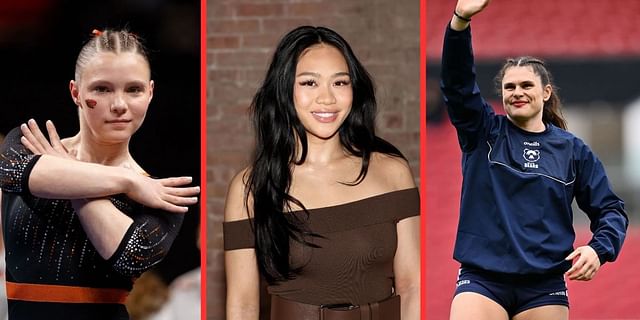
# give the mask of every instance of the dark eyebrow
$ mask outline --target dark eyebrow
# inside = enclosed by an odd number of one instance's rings
[[[296,77],[303,76],[307,76],[320,77],[320,74],[312,72],[302,72],[298,74],[297,73]]]
[[[351,75],[347,72],[339,72],[335,74],[334,73],[333,77],[344,76],[349,76]]]
[[[534,84],[534,81],[529,80],[525,80],[518,83],[521,85],[529,85]],[[516,83],[514,82],[505,82],[503,85],[503,87],[505,87],[509,85],[516,85]]]
[[[303,76],[312,76],[318,78],[321,76],[319,73],[311,72],[302,72],[298,74],[297,73],[296,77]],[[347,72],[340,72],[333,74],[331,77],[345,76],[349,76],[351,75]]]

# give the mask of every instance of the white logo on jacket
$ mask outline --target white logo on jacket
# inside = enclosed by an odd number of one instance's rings
[[[523,154],[524,159],[528,162],[524,162],[524,167],[527,168],[538,168],[538,165],[534,163],[540,159],[540,150],[537,150],[525,148]]]
[[[537,147],[541,146],[540,145],[540,143],[536,141],[532,141],[530,142],[526,141],[522,143],[526,146]]]

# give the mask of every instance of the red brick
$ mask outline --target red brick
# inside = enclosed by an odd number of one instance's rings
[[[265,61],[265,64],[254,69],[246,69],[242,70],[241,77],[240,79],[247,85],[256,88],[262,84],[265,78],[266,70],[270,61]],[[271,59],[271,54],[269,54],[269,59]]]
[[[249,116],[250,118],[250,105],[252,96],[245,98],[239,98],[238,103],[233,103],[221,106],[225,116],[233,119],[237,119],[239,121],[250,121]]]
[[[253,3],[242,3],[236,6],[236,12],[238,17],[270,17],[275,16],[282,15],[284,11],[284,7],[283,4],[275,4]]]
[[[207,13],[208,19],[217,18],[228,18],[233,16],[234,12],[233,8],[230,4],[226,3],[220,3],[220,1],[212,0],[207,2]]]
[[[230,82],[235,82],[240,81],[242,73],[241,70],[233,69],[216,69],[208,72],[208,80],[212,85],[217,83]]]
[[[213,53],[207,52],[206,54],[206,58],[208,67],[212,65],[216,64],[215,57]]]
[[[399,129],[403,128],[403,117],[401,113],[399,112],[384,112],[379,115],[379,117],[381,117],[382,128],[389,130],[393,130],[395,131]]]
[[[216,49],[234,49],[240,47],[240,41],[241,41],[240,37],[236,35],[232,36],[222,35],[217,36],[207,36],[207,50]]]
[[[378,16],[382,10],[380,4],[372,5],[370,1],[359,0],[361,1],[340,1],[338,6],[336,6],[335,10],[335,14],[341,16],[342,20],[348,21],[354,18],[364,21],[368,21],[371,23],[375,23]],[[397,6],[401,5],[398,1],[394,1],[393,6]],[[412,1],[417,4],[419,1],[411,0],[405,0],[408,1]],[[419,21],[413,22],[417,25],[419,25]],[[352,15],[346,19],[344,17]],[[380,2],[375,3],[384,3],[385,1]]]
[[[263,48],[273,50],[276,46],[280,38],[278,35],[272,34],[267,35],[263,34],[257,35],[243,35],[241,43],[242,48]]]
[[[216,125],[213,132],[217,133],[217,136],[223,136],[234,135],[238,133],[249,133],[248,123],[243,123],[243,120],[248,122],[249,118],[246,119],[236,119],[239,121],[232,121],[214,120],[212,125]],[[216,139],[215,133],[212,143],[221,144],[226,143],[220,139]],[[221,108],[223,114],[226,114],[224,108]],[[208,128],[208,131],[210,132],[213,130]],[[228,146],[231,147],[239,147],[237,146]]]
[[[251,97],[255,94],[255,90],[253,88],[236,84],[230,83],[218,83],[214,86],[212,86],[211,95],[215,100],[215,105],[222,105],[237,104],[238,99],[242,99]]]
[[[225,198],[226,196],[227,191],[228,187],[226,186],[222,186],[214,184],[213,185],[209,185],[207,186],[208,192],[211,197],[214,197]]]
[[[235,175],[237,173],[238,169],[230,167],[220,166],[213,168],[213,176],[211,182],[215,184],[226,185],[228,185],[231,180]]]
[[[216,66],[223,68],[228,68],[232,67],[243,68],[254,65],[265,66],[267,61],[269,57],[266,52],[254,51],[235,51],[233,52],[218,52],[214,54],[216,59]]]
[[[240,20],[236,19],[212,19],[208,21],[207,36],[218,34],[245,34],[258,33],[260,29],[260,24],[258,19],[244,19]]]
[[[311,24],[311,18],[268,18],[261,21],[261,32],[267,34],[274,34],[279,35],[279,38],[283,36],[288,32],[299,26]]]
[[[398,147],[402,151],[409,148],[409,146],[414,145],[419,145],[420,140],[419,138],[420,132],[386,132],[381,129],[380,135],[387,140]]]
[[[252,144],[253,140],[253,135],[248,132],[236,132],[236,133],[227,135],[215,134],[214,136],[208,144],[208,148],[212,148],[216,152],[227,152],[237,150],[244,150],[247,154],[251,154],[251,150],[247,148],[241,146],[248,146]]]
[[[209,164],[214,164],[217,166],[228,165],[232,165],[236,167],[238,171],[246,166],[250,157],[250,153],[246,151],[246,146],[241,146],[239,150],[222,153],[220,152],[215,152],[215,150],[211,151],[207,160]]]
[[[302,2],[298,3],[291,3],[286,6],[286,15],[290,17],[310,17],[318,15],[320,13],[331,12],[334,7],[330,3],[322,2]]]
[[[214,100],[212,99],[207,98],[207,118],[215,118],[220,117],[222,113],[221,112],[220,108],[213,105],[213,104],[209,102]]]

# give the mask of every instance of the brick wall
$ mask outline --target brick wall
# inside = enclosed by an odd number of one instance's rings
[[[208,244],[207,289],[208,319],[224,319],[224,272],[221,227],[226,189],[233,175],[248,164],[253,138],[248,117],[249,104],[266,71],[271,55],[279,39],[292,28],[303,24],[327,26],[338,32],[350,43],[356,54],[375,80],[379,105],[378,134],[396,145],[408,158],[418,183],[419,169],[420,91],[419,70],[419,0],[224,0],[209,0],[207,4],[207,56],[208,66],[207,111],[208,131],[207,170]]]

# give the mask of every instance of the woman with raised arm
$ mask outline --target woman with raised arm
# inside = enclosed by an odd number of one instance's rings
[[[548,70],[542,60],[530,57],[508,59],[496,79],[507,116],[496,115],[489,104],[482,98],[475,80],[475,68],[471,45],[470,21],[489,4],[490,0],[459,0],[445,35],[442,65],[442,87],[451,121],[456,128],[462,153],[463,181],[460,215],[454,257],[461,264],[450,316],[451,320],[548,319],[568,319],[568,299],[565,279],[587,281],[592,279],[603,263],[615,260],[620,251],[628,224],[623,201],[612,192],[603,165],[584,142],[567,131],[560,109],[560,101]],[[574,198],[591,221],[592,238],[588,244],[573,248],[575,237],[571,204]]]
[[[129,141],[143,121],[152,96],[154,83],[150,78],[150,69],[146,53],[138,37],[126,31],[107,30],[103,32],[94,31],[94,36],[83,47],[76,62],[75,77],[69,84],[71,96],[78,109],[80,129],[76,136],[60,140],[52,122],[47,121],[48,139],[40,130],[35,121],[31,120],[10,132],[0,150],[0,186],[2,190],[2,216],[7,266],[6,272],[10,319],[129,319],[124,303],[134,279],[165,256],[177,234],[188,206],[196,203],[200,187],[184,187],[192,181],[190,177],[151,179],[129,153]]]
[[[277,47],[264,82],[253,99],[252,111],[256,145],[252,164],[233,179],[227,196],[224,227],[227,282],[227,319],[259,319],[259,278],[266,279],[271,297],[271,320],[358,319],[370,316],[374,319],[419,319],[420,258],[419,243],[419,196],[407,162],[395,147],[374,134],[376,103],[372,81],[345,40],[332,30],[321,27],[303,26],[288,32]]]

